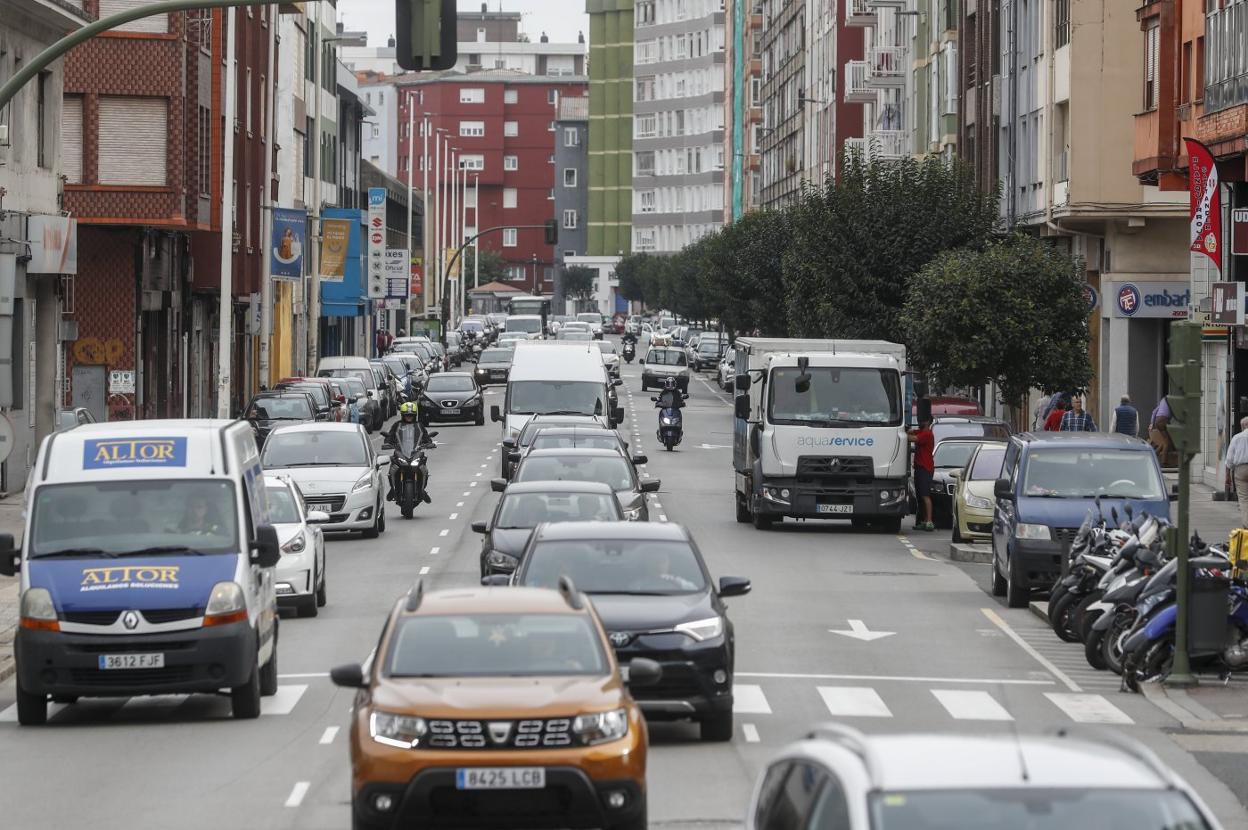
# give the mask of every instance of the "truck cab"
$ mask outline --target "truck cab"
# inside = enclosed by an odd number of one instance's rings
[[[846,519],[861,527],[870,524],[896,533],[908,506],[909,448],[907,429],[909,407],[904,346],[880,341],[737,339],[734,462],[737,519],[763,529],[784,518]]]

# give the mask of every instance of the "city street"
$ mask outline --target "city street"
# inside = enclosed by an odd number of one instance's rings
[[[1106,725],[1144,742],[1194,785],[1228,829],[1248,830],[1248,816],[1232,791],[1199,763],[1178,733],[1180,722],[1143,696],[1119,693],[1117,676],[1087,668],[1081,646],[1059,643],[1045,624],[1026,609],[1009,610],[986,591],[987,565],[957,565],[947,560],[947,533],[913,533],[908,518],[900,535],[852,531],[847,523],[786,522],[767,532],[733,521],[731,400],[704,375],[690,383],[684,443],[667,453],[653,441],[655,414],[635,364],[623,366],[626,438],[650,459],[642,474],[663,481],[650,506],[653,519],[687,524],[715,575],[752,578],[753,593],[728,602],[736,631],[736,736],[730,744],[701,744],[694,726],[662,724],[650,728],[650,823],[662,827],[739,827],[758,771],[771,754],[821,721],[838,719],[869,731],[940,730],[974,733]],[[20,728],[15,721],[12,678],[0,685],[0,777],[4,782],[4,827],[183,828],[345,828],[350,825],[347,730],[351,692],[330,685],[329,668],[368,657],[391,603],[418,577],[433,589],[477,584],[479,540],[470,522],[488,518],[497,497],[488,484],[499,468],[499,426],[482,426],[437,425],[439,448],[431,454],[433,504],[420,506],[409,522],[390,509],[381,539],[332,538],[327,548],[329,603],[317,619],[282,619],[279,650],[281,687],[257,721],[231,720],[228,699],[205,696],[90,700],[68,707],[54,705],[47,728]],[[491,402],[501,402],[502,388],[490,387]]]

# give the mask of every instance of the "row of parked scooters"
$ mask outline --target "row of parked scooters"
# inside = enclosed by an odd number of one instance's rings
[[[1086,659],[1095,668],[1120,674],[1124,690],[1139,691],[1139,683],[1164,678],[1171,670],[1175,648],[1175,627],[1178,616],[1177,593],[1178,559],[1168,556],[1164,544],[1170,522],[1125,506],[1121,517],[1115,507],[1106,518],[1098,501],[1074,537],[1066,570],[1051,592],[1048,617],[1055,632],[1063,641],[1084,643]],[[1192,609],[1189,615],[1189,653],[1194,670],[1218,671],[1225,679],[1231,672],[1248,670],[1248,585],[1236,573],[1225,547],[1206,544],[1194,533],[1189,543]]]

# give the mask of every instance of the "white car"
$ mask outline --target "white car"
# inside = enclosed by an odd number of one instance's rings
[[[604,340],[594,341],[602,354],[604,365],[612,377],[619,377],[620,369],[620,357],[615,341]]]
[[[325,531],[362,531],[366,538],[375,538],[385,530],[384,499],[389,458],[374,451],[363,428],[359,424],[315,422],[282,427],[270,432],[260,461],[266,471],[280,471],[298,485],[308,507],[328,513],[330,518],[323,526]]]
[[[594,339],[602,339],[604,331],[602,314],[596,312],[585,312],[577,315],[577,320],[588,324]]]
[[[755,788],[745,823],[746,830],[778,828],[836,828],[846,830],[900,830],[904,828],[1051,828],[1156,827],[1216,830],[1220,825],[1192,788],[1145,747],[1120,733],[1065,730],[1046,735],[1019,735],[1009,732],[969,734],[865,734],[839,724],[827,724],[787,748],[764,769]]]
[[[309,510],[298,487],[288,476],[265,475],[266,493],[271,522],[277,531],[282,557],[275,568],[274,577],[278,607],[294,609],[299,616],[315,617],[327,601],[324,534],[318,524],[329,521],[329,514],[319,510]]]
[[[731,351],[727,351],[720,360],[717,367],[718,381],[720,388],[726,391],[730,391],[734,389],[735,381],[735,356]]]

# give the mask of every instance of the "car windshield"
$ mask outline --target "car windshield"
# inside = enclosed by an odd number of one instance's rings
[[[515,481],[552,481],[561,480],[605,483],[618,491],[633,489],[632,469],[629,461],[621,456],[594,455],[588,456],[578,455],[535,456],[530,455],[522,461],[516,473]]]
[[[495,614],[410,616],[397,621],[385,666],[388,677],[511,677],[565,675],[604,675],[608,670],[608,662],[598,633],[588,614]]]
[[[982,447],[976,457],[968,479],[973,481],[982,480],[994,480],[1000,477],[1005,453],[1004,447]]]
[[[531,443],[532,449],[564,449],[577,448],[600,449],[619,449],[621,445],[620,440],[615,433],[605,430],[582,431],[575,433],[562,433],[543,430],[534,437]]]
[[[32,503],[30,558],[54,555],[66,556],[80,550],[82,556],[195,553],[237,553],[240,548],[234,485],[221,479],[177,480],[162,479],[53,485],[39,488]],[[162,583],[164,579],[158,574],[149,579],[135,575],[140,582]],[[176,573],[169,585],[155,584],[156,588],[177,586]],[[82,590],[91,588],[84,580]]]
[[[1033,450],[1027,457],[1024,469],[1023,491],[1024,496],[1062,498],[1092,498],[1096,496],[1153,500],[1166,499],[1163,482],[1157,468],[1155,456],[1151,451],[1071,448],[1046,448]]]
[[[523,317],[512,317],[507,319],[506,328],[510,332],[539,333],[541,330],[541,322],[540,318],[532,317],[527,318]]]
[[[451,392],[470,392],[475,390],[475,385],[471,377],[463,375],[456,375],[438,374],[431,377],[426,386],[426,391],[438,393]]]
[[[938,420],[932,423],[932,430],[935,441],[939,443],[949,438],[956,437],[982,437],[1006,439],[1010,437],[1010,431],[1007,425],[1002,422],[990,421],[955,421],[943,422]]]
[[[653,349],[646,356],[646,362],[655,365],[683,366],[687,365],[687,358],[684,351],[676,349]]]
[[[501,502],[498,523],[498,528],[533,528],[543,522],[588,521],[613,521],[622,519],[619,503],[613,493],[574,493],[545,492],[541,493],[518,493],[505,495]]]
[[[576,316],[578,321],[590,323],[591,325],[596,324],[601,324],[602,320],[601,315],[596,313],[581,313]]]
[[[933,458],[935,467],[960,468],[966,465],[978,444],[967,441],[947,441],[936,445]]]
[[[523,584],[538,587],[557,587],[561,575],[570,577],[579,590],[589,593],[666,594],[686,594],[706,590],[707,582],[695,552],[687,542],[670,540],[626,539],[595,540],[594,539],[541,541],[527,553]]]
[[[483,351],[478,360],[478,364],[485,363],[511,363],[513,358],[513,351],[509,349],[491,348]]]
[[[306,398],[292,396],[288,397],[267,397],[254,399],[247,410],[248,417],[263,420],[305,420],[313,418],[313,413]]]
[[[1172,789],[1105,789],[1091,784],[1084,789],[1045,789],[1034,787],[1010,789],[992,787],[975,790],[926,790],[902,792],[878,791],[868,795],[872,830],[987,830],[1001,828],[1020,830],[1071,830],[1075,828],[1131,828],[1135,830],[1200,830],[1209,826],[1187,797]]]
[[[508,386],[508,412],[516,414],[572,414],[593,415],[606,413],[605,382],[579,381],[534,380],[530,381],[513,381]]]
[[[464,320],[460,327],[462,331],[470,331],[476,333],[481,333],[485,328],[483,323],[479,321],[469,320]]]
[[[896,370],[888,369],[831,367],[808,367],[809,378],[802,389],[799,381],[802,371],[794,366],[774,369],[769,379],[769,415],[774,424],[799,424],[829,427],[884,426],[900,425],[902,421],[900,375]]]
[[[341,379],[346,389],[351,396],[357,397],[366,393],[366,385],[360,379],[351,377]]]
[[[617,354],[616,342],[608,340],[600,340],[596,342],[599,350],[605,354]]]
[[[267,492],[267,497],[269,508],[270,521],[275,524],[293,524],[301,521],[293,493],[285,486],[280,487],[268,487]]]
[[[400,358],[386,358],[383,362],[388,366],[395,375],[402,378],[409,370],[407,362]]]
[[[265,469],[308,466],[370,466],[365,444],[355,430],[295,430],[287,432],[274,432],[265,443],[262,458],[262,464]]]
[[[700,354],[706,354],[715,355],[720,353],[724,347],[719,341],[703,339],[699,341],[697,349]]]

